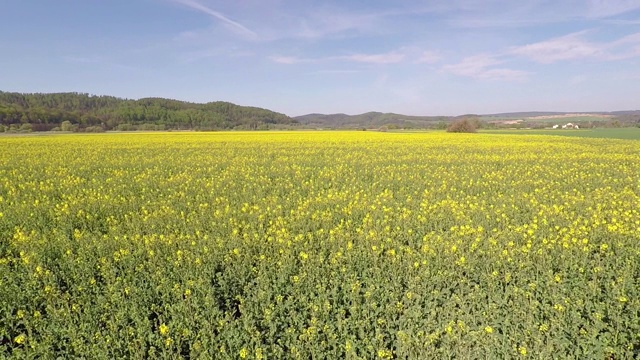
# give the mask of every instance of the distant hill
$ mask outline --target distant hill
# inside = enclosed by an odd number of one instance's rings
[[[306,127],[325,128],[378,128],[383,126],[401,128],[432,128],[437,126],[442,123],[447,123],[451,117],[443,116],[411,116],[392,113],[368,112],[359,115],[333,114],[309,114],[293,118]]]
[[[634,126],[640,122],[640,110],[631,111],[601,112],[560,112],[538,111],[503,113],[476,115],[478,114],[467,114],[456,116],[412,116],[392,113],[370,112],[358,115],[336,114],[321,114],[315,113],[294,117],[303,127],[314,128],[356,129],[365,128],[374,129],[385,127],[390,129],[399,128],[410,129],[445,128],[453,121],[464,118],[478,119],[485,127],[550,127],[550,124],[572,121],[591,126]]]
[[[480,116],[485,117],[508,118],[524,118],[540,116],[551,116],[558,115],[571,114],[566,112],[556,112],[534,111],[528,112],[512,112],[506,113],[484,114]]]
[[[218,129],[263,129],[275,126],[287,126],[296,125],[297,121],[283,114],[260,108],[243,106],[221,101],[200,104],[161,98],[145,98],[137,100],[123,99],[110,96],[98,96],[80,93],[23,94],[23,93],[0,92],[0,124],[7,128],[16,129],[20,126],[30,128],[35,131],[47,131],[61,126],[64,121],[69,121],[75,130],[89,129],[95,130],[171,129],[213,130]]]
[[[517,125],[521,127],[546,128],[556,125],[561,125],[568,122],[576,123],[588,127],[609,127],[636,126],[640,125],[640,110],[628,110],[626,111],[600,112],[524,112],[502,113],[484,115],[480,116],[481,121],[489,125],[504,126],[508,126]]]
[[[624,111],[614,111],[608,112],[604,111],[586,112],[546,112],[542,111],[520,112],[501,113],[491,114],[485,114],[481,116],[494,117],[525,117],[548,116],[558,115],[573,114],[585,114],[585,113],[597,115],[640,115],[640,110],[626,110]]]
[[[414,116],[392,113],[370,112],[357,115],[316,113],[293,117],[258,107],[242,106],[227,102],[218,101],[201,104],[162,98],[124,99],[111,96],[99,96],[82,93],[20,93],[0,91],[0,131],[38,131],[61,130],[84,131],[127,130],[205,130],[291,128],[358,129],[398,128],[409,129],[446,128],[451,122],[461,118],[473,118],[482,122],[487,128],[493,126],[548,127],[550,123],[565,121],[579,122],[591,126],[640,126],[640,110],[580,113],[552,112],[518,112],[481,115],[469,114],[457,116]]]

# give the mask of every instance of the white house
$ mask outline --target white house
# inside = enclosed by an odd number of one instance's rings
[[[567,125],[562,125],[562,129],[579,129],[579,127],[577,124],[569,123],[565,124]]]

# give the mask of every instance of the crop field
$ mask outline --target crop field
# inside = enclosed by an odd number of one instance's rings
[[[519,129],[489,130],[481,130],[482,133],[493,134],[526,135],[548,135],[572,137],[599,138],[621,139],[636,140],[640,140],[640,128],[631,127],[629,128],[607,128],[585,129],[576,130],[550,129],[539,130]]]
[[[360,132],[298,132],[111,134],[1,137],[0,145],[0,358],[31,359],[79,358],[302,359],[492,359],[519,358],[632,359],[640,355],[640,141],[483,134]]]

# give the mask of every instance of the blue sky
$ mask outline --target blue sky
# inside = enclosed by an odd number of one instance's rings
[[[640,109],[640,0],[444,0],[440,1],[394,0],[315,1],[301,0],[5,0],[0,15],[0,91],[49,92],[72,91],[129,98],[164,97],[195,102],[224,101],[267,108],[293,116],[314,112],[355,114],[370,111],[392,112],[416,115],[450,115],[540,110],[553,111],[604,111]]]

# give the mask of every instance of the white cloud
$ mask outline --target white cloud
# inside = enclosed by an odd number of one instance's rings
[[[630,34],[612,42],[610,46],[616,46],[634,44],[640,44],[640,32],[638,33]]]
[[[521,56],[527,57],[537,62],[544,63],[551,63],[563,60],[568,60],[592,57],[604,56],[604,52],[602,48],[596,44],[587,41],[581,38],[586,32],[582,31],[544,41],[522,46],[513,47],[510,51],[510,53]]]
[[[513,69],[496,67],[495,66],[503,63],[503,61],[494,56],[486,54],[481,54],[479,55],[471,56],[464,59],[457,64],[444,65],[443,70],[456,75],[470,77],[478,79],[489,80],[519,81],[524,79],[528,76],[528,72]]]
[[[258,34],[238,22],[231,19],[223,14],[208,7],[194,0],[171,0],[174,2],[183,5],[211,16],[224,23],[228,28],[237,33],[241,35],[253,39],[258,39]]]
[[[357,54],[339,57],[337,58],[356,62],[368,63],[373,64],[387,64],[398,63],[403,61],[406,55],[394,51],[394,52],[385,53],[381,54]]]
[[[253,56],[254,54],[253,52],[246,50],[236,49],[238,48],[218,47],[220,48],[212,48],[203,50],[191,51],[183,53],[179,57],[183,63],[191,63],[202,60],[211,58],[228,57],[233,57],[235,58]]]
[[[612,22],[634,24],[634,20],[611,19],[614,17],[640,9],[640,0],[528,0],[524,1],[502,0],[448,0],[449,10],[446,20],[451,26],[463,28],[517,28],[537,26],[546,24],[550,25],[584,20],[591,21],[596,20],[608,23]]]
[[[314,60],[304,59],[302,59],[297,57],[285,56],[272,56],[270,57],[269,57],[272,61],[281,64],[285,64],[289,65],[294,64],[305,62],[310,62]]]
[[[640,9],[640,0],[589,0],[588,5],[587,16],[594,18],[601,18],[613,16]]]
[[[438,62],[442,60],[442,56],[439,52],[433,51],[424,51],[421,55],[419,59],[417,61],[418,63],[422,63],[433,64]]]
[[[311,14],[297,17],[292,27],[285,30],[280,36],[285,37],[315,39],[348,32],[365,33],[371,31],[375,28],[374,24],[378,20],[378,16],[374,14],[352,14],[334,9],[330,10],[325,9],[321,10],[316,10]]]
[[[325,70],[320,70],[311,72],[310,74],[353,74],[362,72],[361,70],[349,69],[329,69]]]
[[[507,52],[511,54],[524,57],[540,63],[547,64],[562,61],[582,59],[619,60],[634,57],[640,55],[640,33],[631,34],[607,43],[602,43],[589,41],[584,38],[588,31],[582,31],[543,41],[522,46],[513,47]]]
[[[291,64],[308,63],[328,62],[333,61],[343,61],[363,63],[374,64],[390,64],[402,62],[405,58],[405,54],[395,51],[378,54],[356,54],[340,56],[333,56],[317,58],[302,58],[290,56],[272,56],[268,58],[277,63],[291,65]]]

